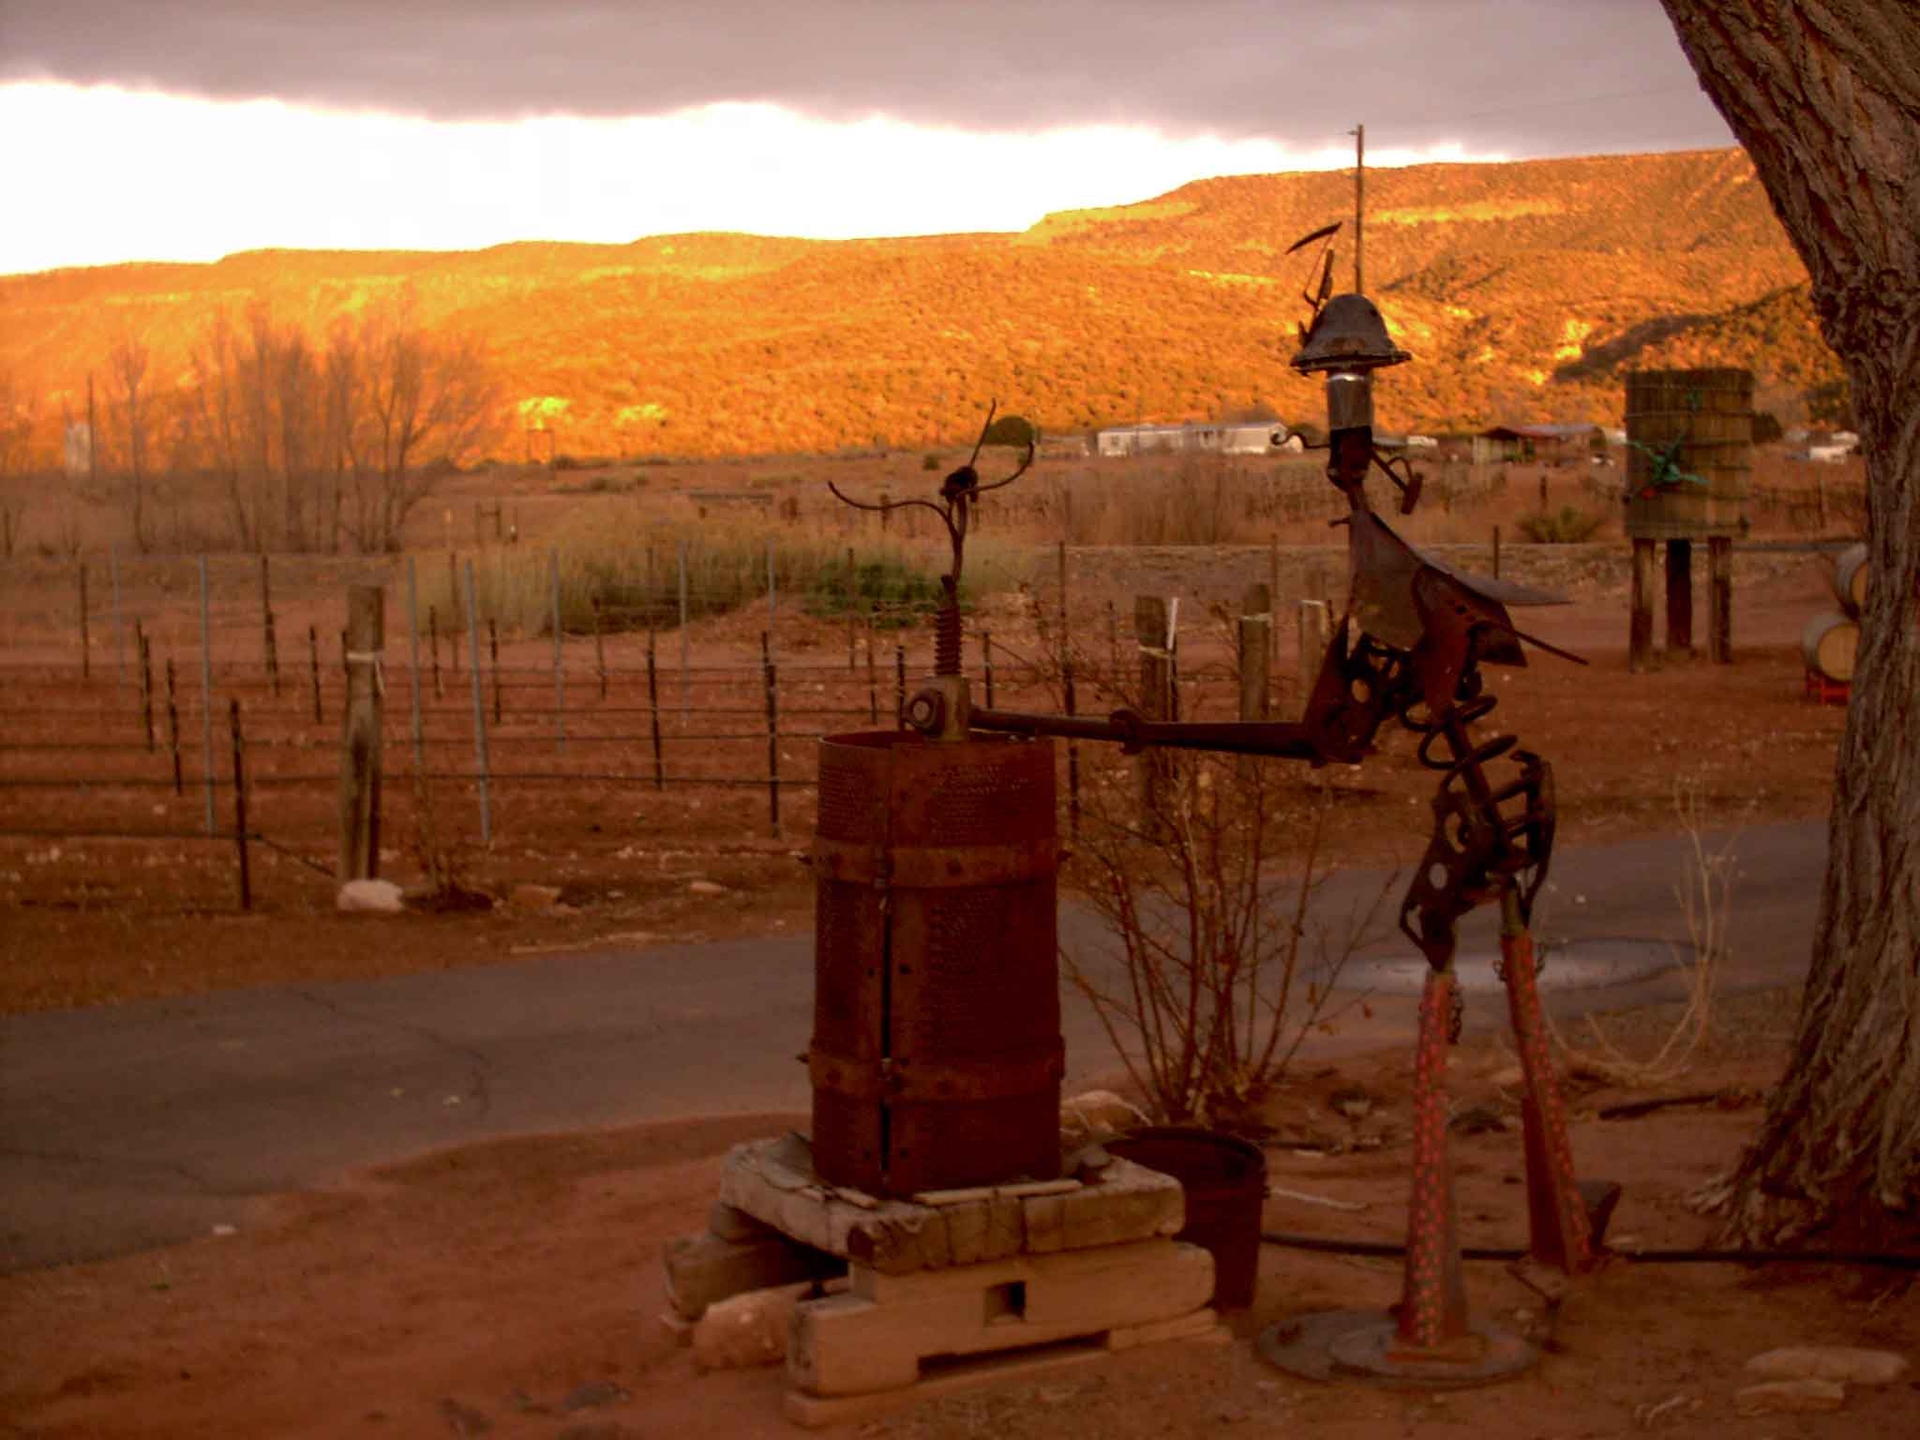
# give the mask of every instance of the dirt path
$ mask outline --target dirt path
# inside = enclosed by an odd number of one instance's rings
[[[236,1233],[128,1258],[0,1279],[10,1339],[0,1363],[0,1415],[16,1434],[50,1437],[477,1435],[605,1440],[672,1435],[786,1436],[777,1370],[700,1375],[660,1329],[659,1245],[702,1224],[726,1144],[791,1125],[797,1116],[763,1116],[487,1143],[357,1175],[333,1187],[261,1204],[240,1215]],[[1258,1300],[1230,1349],[1137,1351],[1052,1378],[939,1400],[858,1430],[908,1440],[1098,1434],[1120,1440],[1223,1434],[1370,1437],[1432,1430],[1510,1440],[1539,1436],[1907,1437],[1920,1427],[1920,1390],[1855,1391],[1842,1414],[1736,1419],[1732,1402],[1747,1357],[1771,1346],[1815,1341],[1886,1346],[1920,1359],[1920,1306],[1912,1292],[1866,1287],[1856,1276],[1805,1269],[1616,1265],[1577,1291],[1559,1312],[1551,1351],[1530,1375],[1488,1391],[1396,1394],[1296,1382],[1259,1362],[1246,1339],[1287,1311],[1390,1304],[1399,1291],[1396,1265],[1266,1248]],[[1573,1140],[1583,1171],[1626,1183],[1614,1238],[1643,1246],[1698,1245],[1711,1233],[1683,1197],[1728,1162],[1756,1119],[1755,1096],[1777,1070],[1791,994],[1764,994],[1722,1010],[1720,1040],[1685,1088],[1724,1090],[1726,1102],[1611,1123],[1594,1115],[1611,1091],[1577,1092]],[[1274,1184],[1366,1207],[1351,1214],[1274,1198],[1268,1228],[1395,1240],[1403,1227],[1408,1107],[1405,1055],[1398,1049],[1303,1073],[1273,1104],[1269,1121],[1291,1136],[1311,1133],[1332,1150],[1270,1149]],[[1456,1135],[1458,1204],[1467,1243],[1519,1244],[1524,1234],[1518,1134]],[[1472,1264],[1468,1281],[1475,1312],[1538,1328],[1546,1322],[1538,1300],[1492,1265]],[[1450,1087],[1460,1104],[1489,1103],[1512,1124],[1512,1101],[1491,1078],[1508,1060],[1490,1041],[1458,1050]],[[1350,1123],[1326,1105],[1331,1090],[1356,1083],[1376,1097],[1372,1115]]]

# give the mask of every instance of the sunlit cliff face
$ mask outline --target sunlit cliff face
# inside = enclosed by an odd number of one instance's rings
[[[200,260],[261,247],[463,249],[522,239],[625,241],[644,235],[715,229],[823,238],[1025,229],[1050,210],[1141,200],[1200,177],[1350,165],[1349,142],[1334,134],[1321,149],[1106,125],[1032,131],[975,131],[906,123],[883,115],[835,123],[770,104],[720,103],[651,116],[596,118],[556,115],[487,122],[447,122],[379,112],[325,110],[266,100],[223,102],[99,86],[0,84],[0,133],[9,136],[10,223],[0,229],[0,273],[133,260]],[[1369,150],[1369,165],[1503,158],[1446,143],[1419,150]]]

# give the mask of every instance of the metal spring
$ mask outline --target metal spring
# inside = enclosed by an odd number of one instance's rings
[[[1505,754],[1518,744],[1518,736],[1509,733],[1497,735],[1461,753],[1455,749],[1455,737],[1465,741],[1467,727],[1484,718],[1498,706],[1498,698],[1491,694],[1482,694],[1458,703],[1441,720],[1413,718],[1411,706],[1401,714],[1402,723],[1422,737],[1416,754],[1422,767],[1446,774],[1445,784],[1470,771],[1478,771],[1489,762]],[[1447,740],[1449,756],[1434,754],[1435,741]]]
[[[963,640],[962,617],[957,602],[950,599],[935,613],[935,674],[943,676],[956,676],[962,674],[962,652]]]

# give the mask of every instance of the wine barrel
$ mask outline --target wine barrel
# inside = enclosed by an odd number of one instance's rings
[[[1849,547],[1840,553],[1836,559],[1832,582],[1835,595],[1848,614],[1857,616],[1865,605],[1868,582],[1868,552],[1865,543],[1859,543]]]
[[[1834,682],[1850,683],[1853,677],[1859,640],[1859,627],[1855,621],[1844,614],[1831,613],[1813,616],[1803,630],[1802,643],[1803,658],[1808,669]]]
[[[984,738],[937,743],[903,731],[830,735],[819,742],[819,796],[816,838],[815,1016],[810,1051],[813,1159],[822,1180],[890,1196],[1059,1175],[1059,1090],[1064,1064],[1057,968],[1055,766],[1053,742]]]

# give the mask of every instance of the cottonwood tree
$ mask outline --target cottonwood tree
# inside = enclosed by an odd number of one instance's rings
[[[1844,365],[1867,466],[1867,538],[1871,578],[1851,699],[1837,757],[1825,885],[1793,1057],[1729,1189],[1733,1231],[1744,1238],[1774,1240],[1824,1229],[1870,1244],[1910,1240],[1920,1229],[1920,7],[1907,0],[1661,0],[1702,83],[1741,141],[1808,271],[1823,334]]]
[[[344,527],[360,549],[371,552],[396,549],[403,524],[413,509],[433,491],[442,473],[484,449],[503,423],[502,392],[483,346],[470,335],[429,333],[421,322],[411,293],[336,325],[328,346],[327,371],[330,440],[339,447]]]
[[[122,329],[109,354],[109,380],[113,406],[118,412],[126,444],[121,482],[122,500],[131,528],[136,548],[145,553],[151,545],[147,511],[150,404],[147,388],[147,372],[150,359],[148,346],[129,329]]]

